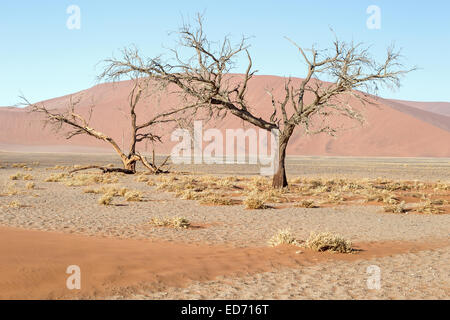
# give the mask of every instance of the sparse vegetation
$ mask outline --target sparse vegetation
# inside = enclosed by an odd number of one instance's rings
[[[33,182],[29,182],[26,184],[26,188],[30,190],[33,189],[35,189],[35,183]]]
[[[405,207],[405,203],[403,200],[402,202],[394,204],[391,204],[383,207],[384,211],[384,212],[391,213],[404,213],[407,211]]]
[[[113,196],[114,195],[109,194],[105,194],[97,200],[100,205],[104,205],[107,206],[112,204]]]
[[[156,217],[151,219],[149,223],[152,225],[159,227],[170,227],[178,229],[186,229],[190,227],[191,225],[190,221],[187,219],[182,217],[166,218],[160,218]]]
[[[298,202],[294,204],[294,207],[311,208],[317,208],[313,200],[303,200],[300,202]]]
[[[276,234],[270,239],[269,238],[268,244],[273,247],[275,247],[281,245],[299,245],[299,244],[295,238],[289,230],[281,230]]]
[[[243,202],[245,206],[246,209],[266,209],[267,207],[263,198],[255,192],[251,192],[253,193],[249,193]]]
[[[349,241],[337,235],[328,232],[320,233],[316,233],[312,232],[307,240],[305,241],[304,246],[315,251],[322,252],[326,251],[342,253],[350,253],[354,251],[352,247],[352,243]]]
[[[10,180],[23,180],[28,181],[33,179],[34,178],[30,175],[28,174],[24,174],[19,172],[15,174],[10,176]]]
[[[142,193],[139,191],[133,190],[135,191],[126,191],[124,195],[123,195],[126,201],[133,202],[138,202],[142,201],[142,197],[143,197]]]
[[[433,202],[432,200],[429,200],[425,202],[420,204],[418,208],[416,210],[417,212],[425,214],[440,214],[444,213],[444,211],[441,207],[437,206],[437,204],[442,203],[443,205],[443,201],[437,201]]]

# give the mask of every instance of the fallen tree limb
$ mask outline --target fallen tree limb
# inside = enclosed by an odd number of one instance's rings
[[[85,170],[94,169],[98,169],[102,171],[105,173],[118,172],[128,174],[134,174],[136,173],[132,170],[121,168],[111,168],[93,165],[89,165],[91,166],[87,166],[80,168],[79,168],[69,171],[69,174]]]

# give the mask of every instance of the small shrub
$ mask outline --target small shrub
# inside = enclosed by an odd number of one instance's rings
[[[29,182],[26,184],[26,188],[30,190],[33,189],[35,189],[35,183],[33,182]]]
[[[417,212],[427,214],[440,214],[444,213],[444,210],[441,208],[435,205],[432,200],[429,200],[424,203],[421,203],[417,209],[416,210]]]
[[[199,203],[207,205],[232,205],[232,201],[231,200],[226,198],[222,195],[217,193],[198,193],[199,195]]]
[[[321,252],[328,251],[342,253],[350,253],[353,251],[351,242],[341,237],[327,232],[321,233],[317,233],[312,232],[309,237],[305,242],[304,246],[311,249],[315,251]]]
[[[249,193],[243,202],[245,206],[246,209],[266,209],[267,207],[265,204],[264,199],[255,192],[251,192],[253,193]]]
[[[285,244],[288,245],[298,245],[297,241],[294,237],[289,230],[281,230],[270,239],[269,238],[268,244],[273,247],[274,247]]]
[[[7,206],[11,208],[20,208],[23,206],[17,201],[13,201],[11,202],[7,205]]]
[[[44,181],[47,182],[61,182],[65,180],[68,176],[66,173],[61,173],[59,174],[53,174],[45,179]]]
[[[124,195],[125,200],[131,202],[138,202],[142,201],[142,193],[139,191],[127,191]]]
[[[172,227],[178,229],[185,229],[189,228],[191,224],[188,219],[180,217],[170,218],[158,218],[156,217],[151,219],[149,223],[155,226],[162,227]]]
[[[113,198],[113,196],[109,194],[104,194],[103,196],[98,199],[98,203],[101,205],[105,205],[106,206],[111,205]]]
[[[383,207],[384,211],[384,212],[391,213],[403,213],[407,211],[405,208],[405,203],[403,200],[402,202],[395,204],[388,205]]]
[[[21,173],[17,173],[15,174],[10,176],[9,179],[14,181],[15,180],[20,180],[23,176],[23,174]]]
[[[303,201],[294,204],[294,207],[311,208],[317,208],[317,207],[314,202],[315,201],[309,200],[301,200]]]

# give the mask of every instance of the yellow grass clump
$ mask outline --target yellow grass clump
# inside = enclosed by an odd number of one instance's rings
[[[109,184],[116,183],[118,182],[118,178],[113,176],[109,174],[79,174],[73,176],[69,179],[66,179],[65,184],[68,186],[88,186],[94,184]]]
[[[271,238],[269,239],[268,244],[273,247],[286,244],[287,245],[299,245],[299,244],[295,238],[291,233],[289,230],[281,230]]]
[[[27,167],[26,163],[13,163],[12,166],[14,168],[22,168]]]
[[[24,206],[17,201],[13,201],[11,202],[7,205],[10,208],[20,208]]]
[[[211,205],[223,205],[221,206],[228,205],[232,205],[232,201],[231,200],[226,198],[222,195],[217,193],[210,193],[205,196],[202,196],[201,194],[199,202],[202,204]]]
[[[59,174],[52,174],[43,181],[48,182],[61,182],[65,180],[68,176],[69,175],[65,173],[61,173]]]
[[[351,241],[349,241],[337,235],[327,232],[320,233],[316,233],[312,232],[307,240],[305,241],[304,246],[315,251],[322,252],[326,251],[342,253],[350,253],[354,251],[352,247]]]
[[[294,207],[311,208],[317,208],[313,200],[303,200],[300,202],[298,202],[294,204]]]
[[[247,195],[243,202],[245,206],[246,209],[266,209],[267,207],[263,198],[256,192],[252,192]]]
[[[35,183],[33,182],[29,182],[26,184],[26,188],[30,190],[33,189],[35,189]]]
[[[24,180],[26,181],[33,180],[33,177],[31,175],[27,174],[24,174],[19,172],[15,174],[10,176],[10,180]]]
[[[391,204],[383,207],[384,211],[384,212],[391,213],[404,213],[407,211],[405,207],[405,203],[403,200],[402,202],[394,204]]]
[[[178,229],[185,229],[189,228],[191,224],[189,220],[185,218],[181,217],[167,218],[160,218],[156,217],[151,219],[149,223],[155,226],[162,227],[172,227]]]
[[[440,214],[444,213],[444,210],[436,205],[439,204],[444,204],[444,201],[435,201],[429,200],[425,202],[420,204],[418,208],[416,210],[417,212],[427,214]]]
[[[20,193],[20,190],[16,188],[16,183],[9,183],[4,187],[3,192],[1,195],[6,196],[12,196],[16,195]]]
[[[111,205],[113,198],[114,197],[110,194],[104,194],[103,196],[98,199],[98,203],[101,205],[105,205],[106,206]]]
[[[138,202],[142,201],[142,197],[143,197],[142,193],[139,191],[128,191],[122,196],[124,197],[126,201],[133,202]]]

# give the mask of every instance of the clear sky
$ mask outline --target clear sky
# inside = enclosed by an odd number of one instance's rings
[[[97,63],[115,53],[124,46],[135,44],[146,56],[154,56],[163,52],[163,46],[171,46],[174,40],[167,33],[180,27],[181,17],[192,18],[198,12],[204,12],[206,20],[205,28],[212,39],[220,40],[226,33],[238,40],[241,35],[252,36],[250,43],[255,68],[262,74],[303,77],[305,70],[297,51],[283,36],[288,36],[303,46],[309,47],[313,44],[320,48],[329,47],[333,38],[330,26],[342,40],[362,41],[373,46],[373,55],[381,58],[386,47],[393,43],[402,48],[407,66],[417,65],[421,69],[407,76],[399,90],[380,92],[383,97],[411,100],[430,101],[450,101],[450,0],[413,1],[401,0],[352,0],[338,1],[332,0],[310,1],[303,0],[253,1],[234,0],[222,1],[174,1],[130,0],[126,1],[82,0],[42,0],[38,1],[20,0],[11,1],[1,0],[0,8],[0,106],[8,106],[18,103],[18,95],[22,92],[33,102],[72,93],[94,86],[99,69]],[[370,5],[377,5],[381,11],[381,29],[369,29],[365,23],[371,15],[365,12]],[[80,7],[80,29],[68,29],[66,23],[70,15],[66,10],[71,4]],[[236,72],[244,72],[244,65],[238,65]]]

